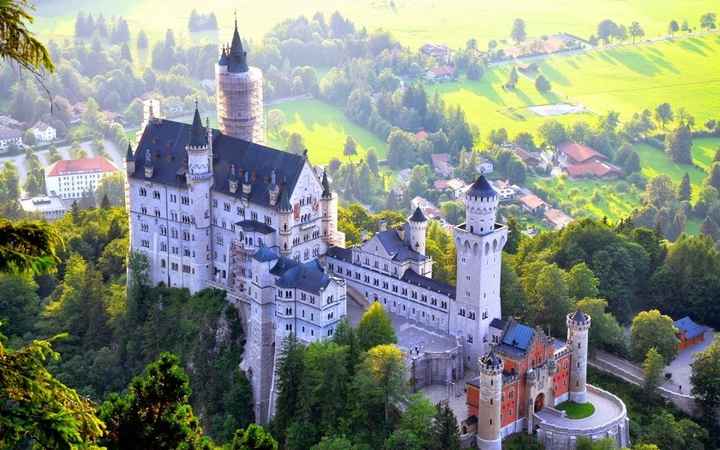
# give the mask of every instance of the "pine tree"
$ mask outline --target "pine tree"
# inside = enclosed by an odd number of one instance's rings
[[[686,172],[678,188],[678,192],[677,196],[680,201],[690,201],[692,193],[692,188],[689,176],[690,175]]]
[[[100,208],[105,209],[105,210],[110,209],[111,205],[109,198],[108,198],[107,194],[104,194],[101,200]]]
[[[435,415],[432,428],[431,450],[460,450],[460,440],[459,431],[456,418],[451,408],[445,403],[436,405],[437,411]]]
[[[297,340],[296,335],[292,334],[283,340],[281,353],[278,359],[276,372],[277,388],[277,405],[274,426],[282,442],[289,426],[299,415],[301,403],[301,388],[304,375],[304,361],[305,347]]]
[[[706,179],[706,184],[715,188],[716,189],[720,189],[720,162],[714,162],[711,167],[708,175]]]
[[[665,144],[666,148],[666,152],[670,155],[674,162],[682,164],[692,164],[692,156],[691,152],[692,142],[692,136],[690,130],[687,125],[681,125],[673,132],[667,135]]]
[[[653,396],[655,390],[660,383],[662,372],[665,366],[665,363],[663,358],[654,346],[647,351],[643,366],[643,371],[645,378],[644,388],[647,396]]]
[[[720,227],[710,216],[706,216],[701,226],[701,233],[709,237],[715,241],[720,240]]]

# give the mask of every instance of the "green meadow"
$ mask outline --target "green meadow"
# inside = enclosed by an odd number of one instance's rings
[[[284,128],[289,133],[296,132],[301,134],[308,149],[311,161],[316,164],[325,164],[333,158],[344,159],[343,152],[344,146],[347,136],[353,137],[358,142],[358,158],[363,156],[369,148],[374,148],[379,158],[383,159],[387,152],[387,144],[367,130],[349,121],[340,109],[318,100],[296,100],[268,106],[266,110],[278,109],[285,114],[287,122]],[[269,135],[270,144],[282,149],[287,146],[278,135]]]
[[[553,91],[543,95],[535,89],[534,80],[521,75],[518,87],[510,91],[502,89],[511,69],[510,65],[493,67],[478,81],[465,80],[433,85],[429,90],[439,93],[448,104],[462,106],[470,120],[476,124],[485,136],[491,129],[504,127],[512,134],[522,131],[532,131],[549,118],[537,115],[529,110],[529,106],[566,102],[583,105],[595,114],[602,114],[611,110],[621,112],[621,119],[627,119],[634,113],[646,108],[652,109],[660,103],[668,102],[676,109],[683,107],[694,116],[700,127],[708,119],[717,117],[720,110],[720,75],[710,67],[720,67],[720,35],[703,36],[656,43],[652,45],[625,46],[608,50],[598,50],[572,56],[556,56],[540,62],[540,72],[551,81]],[[579,120],[592,120],[592,114],[585,113],[553,117],[567,123]]]
[[[257,41],[279,21],[302,14],[311,15],[317,11],[329,14],[337,10],[368,30],[384,29],[390,31],[407,46],[418,47],[428,41],[444,42],[454,47],[464,46],[468,38],[477,38],[483,48],[490,39],[500,40],[508,37],[514,18],[523,18],[527,23],[528,35],[539,36],[560,32],[572,33],[585,38],[595,33],[597,23],[606,18],[625,24],[639,20],[649,37],[665,34],[669,20],[688,21],[692,27],[696,27],[702,14],[716,9],[717,3],[713,0],[643,0],[621,1],[577,0],[555,0],[551,2],[540,2],[536,0],[515,0],[511,2],[496,0],[271,0],[259,6],[255,0],[207,0],[201,3],[189,0],[176,0],[172,2],[143,2],[139,0],[51,0],[38,6],[38,29],[57,38],[72,37],[75,10],[83,10],[97,14],[102,11],[106,16],[121,15],[128,19],[131,29],[144,28],[151,38],[162,36],[168,27],[184,34],[183,38],[192,39],[187,32],[187,20],[193,8],[202,13],[215,12],[222,29],[218,38],[228,36],[235,10],[244,35]],[[206,36],[216,40],[218,36]]]

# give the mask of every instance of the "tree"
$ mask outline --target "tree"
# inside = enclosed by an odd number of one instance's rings
[[[362,350],[367,350],[378,345],[385,344],[392,344],[397,342],[395,331],[390,317],[383,307],[381,303],[374,301],[363,315],[357,327],[357,333],[359,345]]]
[[[665,367],[665,363],[663,358],[654,347],[651,347],[646,354],[643,364],[643,373],[645,378],[643,387],[649,398],[655,395],[655,390],[660,384],[663,370]]]
[[[351,157],[356,155],[357,153],[357,144],[355,140],[350,136],[347,136],[344,146],[343,153],[343,155],[351,159]]]
[[[62,383],[46,368],[48,360],[59,360],[59,354],[52,350],[52,342],[62,336],[58,336],[50,340],[35,340],[26,346],[16,350],[4,347],[4,339],[0,339],[0,431],[0,448],[24,448],[28,443],[43,448],[94,448],[94,444],[104,432],[104,425],[96,416],[94,405],[75,391]]]
[[[379,173],[379,165],[377,153],[373,147],[368,149],[366,156],[367,163],[369,168],[373,174],[378,175]]]
[[[33,72],[44,69],[49,72],[54,72],[54,66],[48,50],[34,35],[27,26],[33,23],[34,19],[30,12],[32,7],[27,0],[12,1],[8,0],[1,0],[0,5],[0,42],[4,42],[0,49],[0,59],[6,59],[14,61],[20,66]]]
[[[576,308],[591,316],[592,320],[592,326],[589,333],[589,345],[591,349],[601,348],[613,351],[624,350],[623,330],[616,319],[611,313],[606,311],[608,304],[607,300],[594,298],[587,298],[577,302]]]
[[[278,450],[278,444],[272,436],[264,430],[262,426],[255,424],[251,424],[244,430],[237,430],[232,440],[231,450]]]
[[[59,235],[45,223],[25,222],[14,223],[5,219],[0,219],[0,272],[24,272],[43,273],[59,261],[56,252],[63,244]]]
[[[411,396],[400,420],[399,425],[385,443],[386,449],[416,449],[420,450],[429,448],[431,440],[431,431],[433,423],[433,418],[436,410],[432,403],[422,394],[416,394]]]
[[[288,141],[287,150],[288,152],[296,154],[301,154],[305,151],[306,147],[302,135],[294,131],[289,137]]]
[[[568,289],[565,279],[565,273],[556,265],[543,262],[535,262],[527,271],[521,280],[529,301],[529,312],[535,324],[551,328],[551,331],[559,332],[566,327],[565,322],[566,315],[571,311],[572,303],[568,294]]]
[[[513,23],[511,34],[512,39],[517,43],[523,42],[527,37],[526,28],[525,24],[524,19],[516,18]]]
[[[668,33],[669,33],[671,37],[673,37],[675,33],[679,31],[680,27],[677,21],[675,20],[671,20],[668,26]]]
[[[436,405],[436,411],[431,430],[431,444],[430,449],[435,450],[460,450],[460,440],[459,431],[456,418],[451,408],[446,403],[440,404]]]
[[[279,133],[285,125],[287,121],[284,112],[278,109],[271,109],[267,114],[267,123],[268,131],[275,134]]]
[[[536,78],[535,82],[535,86],[538,91],[542,93],[551,91],[552,87],[550,82],[544,75],[540,75]]]
[[[514,65],[509,74],[509,77],[507,82],[505,86],[509,89],[514,89],[517,85],[519,77],[518,78],[518,73],[516,67],[515,68]]]
[[[124,206],[125,200],[125,196],[124,177],[122,173],[118,172],[111,175],[103,177],[98,183],[95,194],[100,199],[107,197],[110,205],[117,206]]]
[[[142,375],[133,378],[126,394],[111,394],[100,408],[100,416],[107,425],[108,429],[106,440],[107,447],[111,449],[140,448],[162,448],[195,447],[202,442],[202,429],[189,404],[190,390],[188,377],[180,366],[178,358],[170,353],[162,353],[158,359],[146,367]]]
[[[284,339],[276,370],[277,390],[277,406],[274,425],[278,431],[282,442],[288,427],[299,414],[301,403],[301,390],[305,367],[304,358],[305,349],[293,333]]]
[[[629,29],[629,34],[632,36],[633,40],[633,44],[635,44],[637,38],[641,38],[646,34],[640,24],[636,21],[633,21]]]
[[[612,438],[607,438],[599,440],[593,440],[589,438],[581,436],[577,439],[576,450],[614,450],[616,447],[615,442]]]
[[[707,30],[713,30],[717,27],[716,23],[717,17],[714,12],[710,12],[702,15],[700,19],[700,28]]]
[[[693,363],[691,364],[692,370],[691,378],[692,390],[692,394],[702,403],[705,413],[710,417],[716,417],[718,408],[720,405],[720,372],[720,338],[716,337],[710,346],[701,352],[695,354]]]
[[[390,344],[382,344],[369,349],[359,367],[353,383],[352,391],[355,398],[355,404],[353,414],[356,429],[365,435],[372,448],[378,448],[389,434],[392,427],[393,410],[398,403],[405,399],[407,388],[405,377],[406,371],[403,354],[397,346]]]
[[[690,175],[686,172],[678,188],[677,198],[681,201],[690,201],[692,194],[692,188],[689,176]]]
[[[544,145],[553,147],[553,149],[558,145],[568,139],[566,128],[558,121],[553,119],[545,122],[539,127],[538,132],[544,143]]]
[[[681,125],[673,132],[668,134],[665,141],[666,151],[676,163],[685,164],[692,164],[692,155],[691,151],[692,147],[692,135],[688,126],[686,125]]]
[[[597,37],[602,40],[607,44],[609,43],[612,37],[617,37],[620,33],[620,28],[614,21],[607,19],[602,21],[598,24],[597,31]]]
[[[665,410],[652,415],[652,419],[649,424],[643,427],[643,432],[639,440],[639,444],[653,444],[664,450],[701,450],[705,448],[705,443],[709,436],[708,431],[699,426],[698,424],[688,419],[682,419],[678,420],[669,412]]]
[[[676,190],[672,183],[672,179],[667,175],[660,175],[651,179],[649,183],[647,184],[645,194],[645,202],[650,205],[658,209],[671,206],[676,199],[675,194]]]
[[[713,162],[709,171],[709,173],[705,181],[706,186],[710,186],[716,189],[720,189],[720,162]]]
[[[662,356],[666,364],[670,362],[677,354],[678,348],[678,340],[676,336],[673,321],[669,316],[663,315],[657,310],[639,312],[632,321],[631,330],[631,349],[633,357],[638,361],[643,359],[647,353],[649,349],[654,347]]]
[[[655,112],[655,120],[660,124],[662,129],[665,130],[666,124],[672,121],[674,117],[672,106],[668,103],[662,103],[656,107]]]
[[[568,288],[568,293],[571,299],[573,299],[577,301],[586,298],[594,298],[598,296],[599,292],[598,288],[599,284],[599,280],[584,262],[574,265],[566,276],[566,280]]]

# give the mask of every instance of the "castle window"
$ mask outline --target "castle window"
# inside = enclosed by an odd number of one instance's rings
[[[170,202],[172,203],[176,203],[177,201],[177,196],[174,194],[170,194]]]
[[[147,196],[147,190],[145,188],[141,187],[139,190],[139,195],[143,197]]]
[[[161,268],[166,268],[166,261],[165,259],[161,259]]]
[[[268,225],[270,225],[272,224],[272,220],[270,216],[265,215],[264,218],[264,223]]]
[[[251,218],[252,220],[256,220],[258,219],[258,215],[257,212],[253,212],[255,211],[251,212]]]
[[[230,203],[226,202],[224,204],[224,210],[228,212],[231,210],[231,206]]]
[[[236,212],[238,216],[243,216],[243,218],[245,213],[244,208],[243,208],[239,206],[236,208]]]
[[[473,337],[472,335],[468,335],[468,343],[472,344],[474,340],[473,341]]]
[[[181,203],[184,205],[189,205],[190,203],[189,197],[187,196],[181,196]],[[212,205],[215,206],[216,206],[216,204]],[[214,203],[216,203],[215,200]]]
[[[141,206],[141,213],[144,215],[148,214],[147,213],[147,208],[143,206],[142,208]]]
[[[163,252],[167,252],[167,244],[164,242],[163,241],[160,245],[160,250]]]
[[[156,208],[154,211],[156,217],[160,217],[160,210]]]
[[[212,201],[212,205],[213,207],[217,207],[218,203],[216,199],[213,199]],[[183,201],[184,205],[185,204],[184,202],[184,198]]]
[[[141,242],[141,246],[145,248],[149,248],[150,246],[150,244],[148,240],[142,240]]]
[[[143,232],[147,232],[149,231],[149,227],[148,224],[142,223],[141,226],[141,231]]]

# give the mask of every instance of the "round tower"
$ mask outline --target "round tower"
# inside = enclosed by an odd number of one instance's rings
[[[591,323],[591,317],[579,310],[567,315],[567,344],[571,352],[570,379],[569,400],[578,403],[587,403],[587,389],[586,385],[587,371],[588,341],[588,336]]]
[[[499,199],[497,193],[492,187],[483,175],[480,175],[467,191],[465,199],[466,211],[466,231],[480,235],[488,234],[495,230],[495,226]]]
[[[480,392],[479,394],[477,443],[480,450],[501,450],[501,411],[503,364],[502,359],[497,355],[492,347],[490,352],[479,359],[479,369],[480,374],[479,381]]]
[[[426,233],[428,225],[427,219],[424,215],[419,205],[408,219],[409,236],[408,239],[412,249],[423,255],[426,255]]]
[[[188,194],[191,200],[189,210],[181,208],[181,212],[187,211],[193,222],[184,226],[195,236],[188,245],[190,252],[190,257],[183,256],[183,264],[190,263],[191,272],[182,276],[189,276],[191,280],[190,288],[193,293],[204,287],[207,280],[212,280],[212,271],[210,245],[212,241],[210,236],[211,218],[210,206],[211,202],[210,196],[213,183],[212,148],[211,128],[203,126],[198,109],[196,105],[193,121],[188,142],[186,146],[187,160],[187,174]]]
[[[263,144],[264,140],[263,89],[263,75],[261,70],[255,67],[249,67],[247,63],[247,53],[244,49],[239,35],[236,19],[234,33],[230,47],[222,50],[220,58],[216,67],[216,95],[217,113],[220,131],[224,134],[251,142]]]

